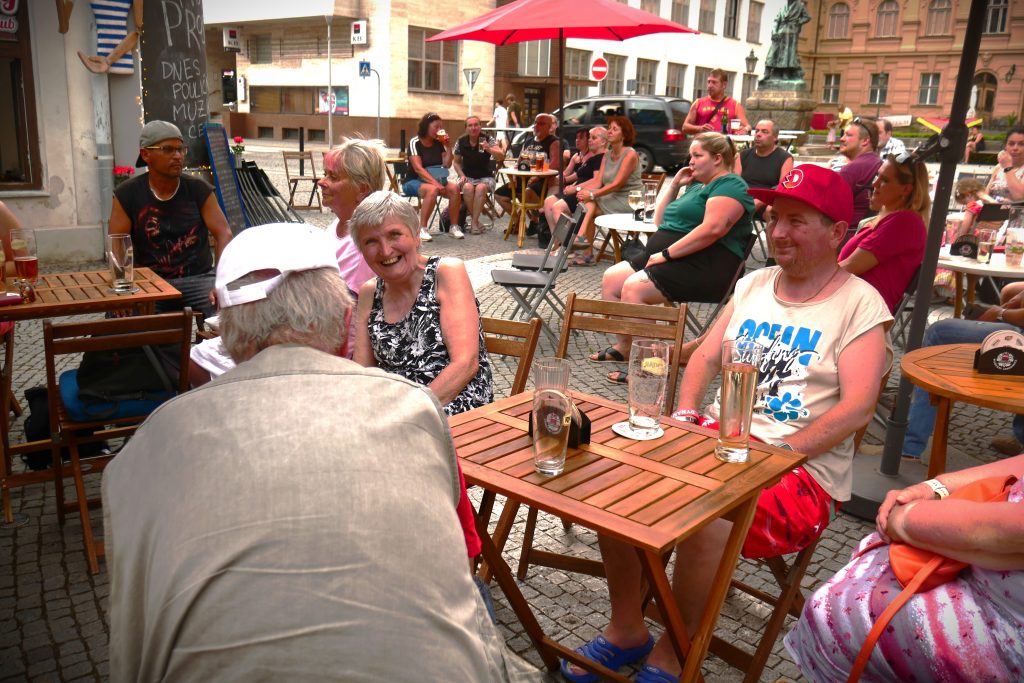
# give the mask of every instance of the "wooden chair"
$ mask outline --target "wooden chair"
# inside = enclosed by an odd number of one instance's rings
[[[539,318],[533,318],[526,322],[515,321],[481,316],[481,322],[484,332],[485,342],[488,353],[518,358],[518,366],[511,388],[511,395],[524,392],[541,331],[541,322]],[[492,491],[484,490],[479,510],[480,519],[490,520],[496,493]],[[503,545],[509,533],[514,516],[506,520],[506,526],[497,528],[495,533],[500,535]],[[486,581],[490,579],[490,571],[485,567],[480,570]]]
[[[98,573],[98,557],[104,554],[104,541],[95,539],[88,510],[100,504],[100,499],[87,499],[84,478],[85,471],[79,452],[79,444],[129,437],[145,419],[151,408],[142,414],[124,415],[119,411],[110,416],[88,421],[75,421],[69,414],[61,397],[57,366],[57,357],[90,351],[174,345],[180,370],[176,389],[179,394],[188,390],[188,368],[193,316],[190,307],[179,312],[157,315],[138,316],[79,323],[54,324],[48,320],[44,322],[43,332],[51,429],[53,436],[51,449],[58,488],[58,512],[61,523],[65,511],[77,511],[81,520],[86,553],[91,573]],[[61,447],[68,449],[76,493],[76,501],[62,504],[62,477]],[[101,473],[113,455],[102,455],[88,458],[88,474]],[[65,381],[73,380],[67,371],[59,377]]]
[[[821,536],[808,546],[794,555],[788,563],[782,555],[761,560],[770,570],[779,586],[779,595],[773,595],[733,578],[731,586],[773,607],[756,648],[752,653],[713,635],[708,650],[744,673],[744,683],[753,683],[760,680],[762,672],[788,615],[799,618],[804,606],[805,599],[801,591],[801,583]]]
[[[574,292],[567,296],[562,332],[556,351],[556,357],[565,358],[572,333],[577,330],[629,335],[668,341],[672,346],[665,403],[666,407],[674,406],[679,374],[679,350],[682,346],[687,308],[685,304],[675,307],[640,304],[578,298]],[[549,566],[603,577],[603,566],[592,561],[532,549],[537,516],[537,508],[531,508],[528,513],[517,573],[519,579],[525,579],[530,564]],[[508,500],[498,523],[500,529],[503,524],[511,524],[520,505]],[[506,539],[495,536],[495,541],[500,551]]]
[[[286,176],[286,181],[289,189],[288,208],[311,209],[314,198],[316,199],[317,209],[322,209],[318,183],[320,178],[316,173],[312,151],[282,151]],[[311,186],[309,198],[305,206],[297,205],[294,198],[299,184],[309,182]],[[308,169],[304,165],[308,163]]]
[[[653,189],[656,192],[660,193],[661,189],[666,178],[666,174],[663,172],[648,172],[646,173],[641,173],[641,181],[645,191]]]

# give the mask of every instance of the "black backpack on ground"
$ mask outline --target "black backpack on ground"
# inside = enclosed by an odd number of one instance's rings
[[[24,422],[24,432],[26,441],[36,441],[50,438],[50,428],[48,394],[47,388],[43,386],[38,386],[26,389],[25,394],[28,413]],[[22,454],[21,458],[27,468],[33,471],[48,469],[52,464],[52,451],[48,449],[29,453]],[[81,443],[79,449],[80,457],[86,458],[108,452],[107,444],[103,442]],[[68,450],[63,448],[61,452],[63,461],[68,461],[70,457]]]

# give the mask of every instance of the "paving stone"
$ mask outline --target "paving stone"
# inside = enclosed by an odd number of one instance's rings
[[[72,679],[94,671],[94,667],[92,663],[87,660],[72,665],[68,667],[62,667],[61,671],[62,677],[66,680]]]
[[[43,660],[45,661],[38,662],[28,667],[27,672],[28,677],[34,679],[45,674],[57,671],[57,662],[54,660]]]

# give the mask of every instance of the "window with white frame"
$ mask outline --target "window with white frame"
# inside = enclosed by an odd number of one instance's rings
[[[827,38],[834,39],[844,39],[848,37],[850,17],[850,10],[849,5],[844,2],[838,2],[831,7],[828,15]]]
[[[638,59],[636,75],[637,86],[636,93],[643,95],[654,95],[657,74],[658,60]]]
[[[551,40],[540,40],[536,41],[527,41],[518,44],[518,75],[523,76],[535,76],[546,77],[550,75],[550,64]]]
[[[426,42],[426,38],[441,32],[435,29],[418,28],[409,26],[408,31],[409,54],[408,63],[408,89],[436,92],[457,93],[459,82],[459,66],[458,61],[459,41]]]
[[[700,6],[698,26],[699,31],[706,33],[714,33],[716,0],[701,0]]]
[[[746,42],[756,44],[761,42],[760,35],[764,3],[758,2],[751,2],[749,7],[746,37]]]
[[[899,8],[898,3],[894,0],[886,0],[878,6],[876,17],[875,37],[893,37],[897,35],[898,22],[899,16]]]
[[[946,35],[950,33],[952,6],[951,0],[932,0],[928,7],[926,22],[926,35]]]
[[[869,104],[886,104],[887,98],[889,75],[886,71],[879,73],[872,73],[869,88]]]
[[[660,10],[661,0],[640,0],[640,9],[649,13],[660,16]]]
[[[938,102],[938,96],[940,81],[940,73],[921,73],[920,82],[918,103],[924,105],[936,105]]]
[[[841,77],[840,73],[825,73],[824,77],[822,98],[822,102],[835,104],[839,103],[839,96]]]
[[[665,93],[666,97],[671,97],[684,98],[684,84],[687,65],[668,62],[667,65],[667,75]]]
[[[1008,13],[1008,0],[989,0],[988,4],[983,32],[988,34],[995,33],[1005,33]]]
[[[712,69],[705,67],[695,67],[694,73],[693,94],[691,99],[695,102],[698,99],[706,94],[706,81]]]
[[[273,62],[272,38],[270,34],[252,36],[248,41],[248,50],[249,60],[251,64],[269,64]]]
[[[620,94],[624,92],[624,88],[626,57],[605,53],[604,57],[608,63],[608,72],[606,78],[600,83],[600,94]]]
[[[688,25],[689,20],[690,6],[689,0],[672,0],[671,5],[671,14],[670,19],[674,22],[685,26]]]
[[[590,80],[589,67],[592,60],[592,52],[587,50],[567,48],[565,52],[565,75],[567,79]],[[589,85],[577,84],[566,85],[565,92],[565,100],[570,101],[586,97],[589,93]]]

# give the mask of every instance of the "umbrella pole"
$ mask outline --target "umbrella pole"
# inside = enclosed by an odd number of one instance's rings
[[[984,17],[987,4],[985,0],[972,0],[951,111],[950,121],[941,134],[941,163],[929,225],[927,244],[914,303],[914,308],[907,339],[906,352],[920,347],[926,325],[941,239],[945,224],[945,212],[951,195],[956,166],[963,154],[967,131],[965,120],[974,72],[977,63]],[[900,381],[895,403],[887,423],[885,446],[880,468],[876,469],[868,457],[854,458],[854,492],[851,500],[843,506],[843,510],[863,519],[872,520],[889,489],[916,483],[899,476],[899,468],[903,442],[906,431],[912,385],[904,376]]]
[[[564,68],[565,44],[564,29],[559,28],[559,98],[558,131],[558,138],[560,142],[563,139],[562,128],[564,109]],[[559,192],[564,192],[564,154],[558,161],[559,174],[558,172],[558,188]],[[561,153],[561,144],[558,145]]]

